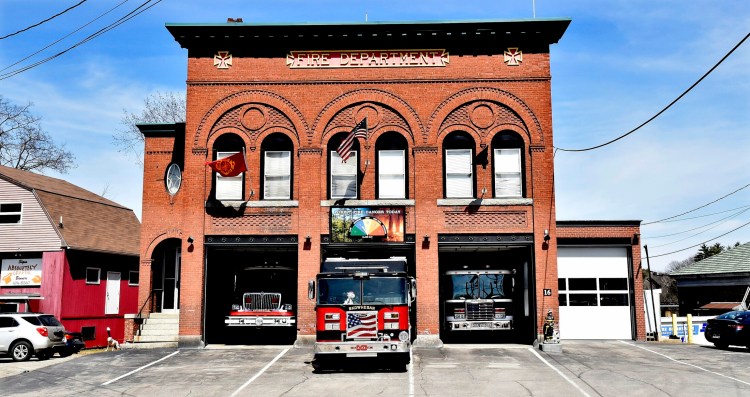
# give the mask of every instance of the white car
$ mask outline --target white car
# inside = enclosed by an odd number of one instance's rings
[[[36,355],[38,359],[45,360],[51,357],[55,350],[66,345],[63,325],[52,315],[36,313],[0,313],[0,354],[9,354],[14,361],[25,361],[30,359],[32,355]]]

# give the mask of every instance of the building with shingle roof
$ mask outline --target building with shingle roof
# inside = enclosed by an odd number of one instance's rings
[[[708,315],[726,312],[741,304],[746,297],[746,293],[750,287],[750,243],[745,243],[721,253],[702,260],[675,271],[669,274],[677,280],[680,313],[688,313]]]
[[[106,328],[110,327],[115,337],[123,332],[123,314],[137,311],[138,270],[140,222],[132,210],[64,180],[0,165],[0,258],[2,262],[0,277],[0,311],[32,311],[52,314],[59,318],[69,331],[84,332],[89,346],[97,346],[106,344]]]

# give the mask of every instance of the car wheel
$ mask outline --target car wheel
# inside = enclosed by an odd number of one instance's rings
[[[73,354],[74,353],[70,350],[66,349],[58,352],[60,357],[62,358],[67,357]]]
[[[30,359],[33,351],[33,349],[30,343],[25,341],[19,341],[14,343],[11,349],[11,353],[13,361],[26,361]]]
[[[49,351],[39,351],[41,352],[37,352],[36,357],[41,361],[50,359],[53,353]]]

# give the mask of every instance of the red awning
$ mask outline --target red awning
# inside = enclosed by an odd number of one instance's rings
[[[741,302],[711,302],[707,304],[700,307],[700,309],[716,309],[733,310],[733,308],[741,304],[739,303]]]

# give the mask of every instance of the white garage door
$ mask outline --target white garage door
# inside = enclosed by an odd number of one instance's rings
[[[628,257],[626,247],[558,247],[558,258],[559,310],[559,330],[561,339],[632,339],[629,287]]]

